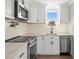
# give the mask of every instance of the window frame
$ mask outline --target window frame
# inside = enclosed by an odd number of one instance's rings
[[[49,22],[48,17],[48,12],[57,12],[57,18],[56,22],[60,23],[60,10],[59,9],[53,10],[54,9],[50,10],[47,10],[46,13],[46,23],[48,23]]]

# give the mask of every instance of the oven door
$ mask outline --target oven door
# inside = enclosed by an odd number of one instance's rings
[[[36,59],[36,42],[33,42],[33,43],[29,45],[30,49],[30,59]]]

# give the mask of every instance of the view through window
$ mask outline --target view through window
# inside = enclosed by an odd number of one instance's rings
[[[48,21],[57,21],[57,12],[49,12],[48,11],[47,16]]]

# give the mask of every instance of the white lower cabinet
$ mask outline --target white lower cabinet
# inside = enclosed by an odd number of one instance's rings
[[[37,54],[42,55],[59,55],[60,53],[60,43],[59,36],[38,36],[37,41]]]
[[[44,46],[45,46],[44,50],[46,55],[49,54],[47,55],[51,54],[51,50],[52,52],[51,47],[50,40],[48,36],[45,36],[44,39],[44,43],[45,41]]]
[[[37,54],[44,54],[44,37],[42,36],[38,36],[37,39]]]
[[[59,36],[57,36],[53,38],[51,36],[50,40],[51,52],[51,54],[55,55],[59,55],[60,53],[60,41]]]
[[[14,55],[12,59],[27,59],[27,50],[24,46],[24,48],[18,50]]]

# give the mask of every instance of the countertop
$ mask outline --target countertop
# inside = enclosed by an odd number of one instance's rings
[[[67,33],[51,33],[53,34],[49,33],[41,33],[43,34],[37,33],[27,33],[26,36],[51,36],[49,35],[56,36],[73,36],[73,34]]]
[[[29,41],[30,40],[34,39],[36,37],[34,36],[19,36],[12,38],[5,41],[7,43],[25,43]]]

